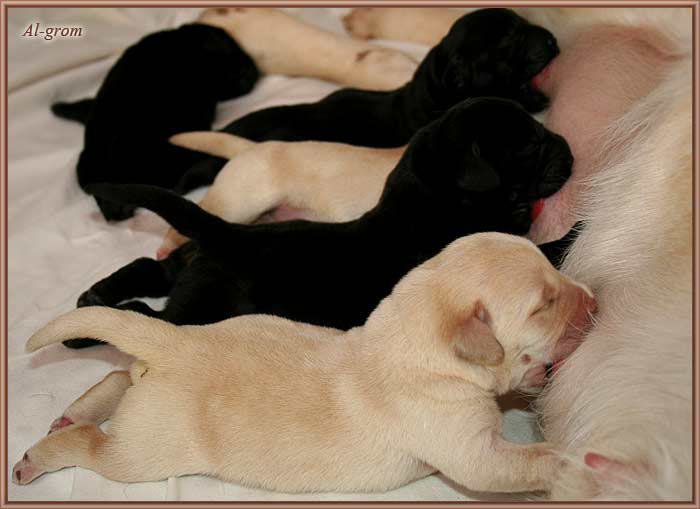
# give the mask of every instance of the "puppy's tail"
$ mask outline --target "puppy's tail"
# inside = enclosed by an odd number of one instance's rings
[[[26,345],[26,351],[31,352],[48,345],[80,337],[91,337],[111,344],[123,351],[149,363],[153,364],[164,357],[167,352],[177,348],[178,341],[182,336],[182,332],[176,325],[135,312],[99,306],[90,306],[77,309],[64,314],[53,320],[32,335]]]
[[[194,131],[181,133],[174,135],[169,138],[169,142],[174,145],[193,150],[206,153],[214,156],[231,159],[240,153],[254,146],[256,143],[241,137],[224,132],[210,131]]]
[[[72,103],[66,102],[57,102],[51,105],[51,111],[58,117],[79,122],[85,124],[92,110],[95,100],[92,98],[87,98]]]
[[[89,193],[108,200],[123,204],[146,208],[161,216],[180,233],[203,244],[210,239],[215,239],[222,235],[230,234],[236,225],[229,224],[224,220],[205,211],[194,203],[169,190],[155,186],[135,184],[102,184],[85,185],[85,190]]]

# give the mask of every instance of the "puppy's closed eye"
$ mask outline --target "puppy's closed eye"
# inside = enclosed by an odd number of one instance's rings
[[[558,298],[559,297],[556,289],[548,285],[546,285],[543,290],[541,300],[535,308],[530,314],[530,316],[534,316],[552,309]]]
[[[549,310],[550,309],[551,309],[556,301],[556,297],[552,297],[541,303],[540,303],[538,307],[531,313],[531,316],[533,316]]]

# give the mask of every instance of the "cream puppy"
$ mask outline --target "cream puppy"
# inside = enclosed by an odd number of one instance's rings
[[[342,222],[356,219],[376,205],[383,189],[386,178],[399,161],[406,147],[386,149],[368,148],[339,143],[309,141],[303,142],[290,142],[272,141],[257,143],[223,132],[192,132],[175,135],[169,140],[175,145],[229,159],[199,204],[205,210],[230,222],[243,223],[300,219],[333,222]],[[157,253],[160,260],[189,239],[170,227]]]
[[[350,87],[371,90],[392,90],[400,87],[410,80],[419,63],[402,52],[341,36],[306,23],[277,9],[236,7],[231,8],[217,7],[204,11],[197,22],[219,27],[227,31],[253,59],[260,70],[267,74],[280,74],[313,77],[338,83]]]
[[[94,470],[109,478],[125,482],[146,481],[199,472],[242,484],[284,491],[375,491],[392,489],[438,470],[460,484],[479,492],[547,490],[561,464],[547,443],[521,445],[506,441],[501,434],[501,415],[494,397],[514,389],[528,389],[543,385],[548,365],[556,367],[577,347],[597,305],[587,288],[559,274],[529,240],[497,233],[485,233],[461,238],[405,276],[362,326],[344,332],[265,315],[242,316],[205,326],[177,326],[132,312],[99,307],[77,309],[51,322],[28,340],[29,351],[70,338],[89,335],[111,343],[140,359],[130,373],[114,372],[78,400],[53,427],[54,431],[29,450],[13,470],[13,481],[24,485],[43,473],[74,465]],[[98,424],[110,417],[109,431],[102,433]]]

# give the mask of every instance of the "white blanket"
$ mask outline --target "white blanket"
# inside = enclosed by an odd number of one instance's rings
[[[82,146],[83,126],[53,117],[48,107],[56,100],[73,100],[94,94],[119,52],[147,33],[193,21],[200,9],[104,8],[78,9],[56,8],[8,8],[9,76],[8,266],[9,468],[48,431],[48,425],[78,396],[112,370],[125,368],[132,359],[107,345],[74,351],[58,345],[28,356],[23,345],[32,332],[56,316],[74,308],[77,297],[92,284],[139,256],[153,256],[168,225],[154,214],[141,210],[131,220],[108,225],[99,213],[93,199],[82,192],[76,182],[75,165]],[[79,468],[68,468],[41,477],[27,486],[9,485],[9,500],[108,500],[117,501],[156,500],[506,500],[510,497],[473,494],[436,475],[384,494],[324,494],[292,495],[251,489],[201,476],[189,476],[160,482],[125,484],[110,481],[93,472]],[[263,77],[250,95],[219,105],[216,128],[253,110],[273,105],[317,100],[339,87],[333,84],[311,79],[270,76]],[[504,422],[506,433],[516,441],[533,441],[536,434],[531,414],[511,409]],[[343,33],[340,16],[346,9],[289,9],[293,14],[331,30]],[[83,30],[80,38],[56,38],[48,42],[41,37],[21,36],[32,23],[40,23],[40,29],[51,26],[80,26]],[[427,50],[412,44],[390,44],[421,57]]]

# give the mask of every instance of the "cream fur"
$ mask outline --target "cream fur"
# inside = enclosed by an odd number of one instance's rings
[[[283,74],[293,76],[308,76],[335,82],[350,87],[372,90],[392,90],[398,88],[410,80],[417,66],[417,61],[399,51],[343,37],[306,23],[277,9],[236,7],[230,8],[218,7],[206,10],[200,17],[200,22],[220,27],[228,32],[253,59],[260,70],[268,74]]]

